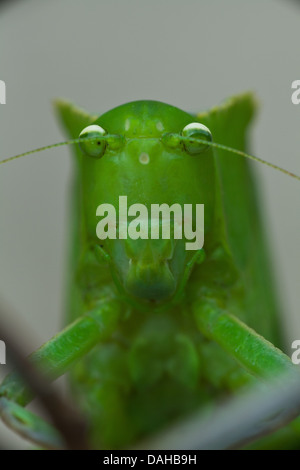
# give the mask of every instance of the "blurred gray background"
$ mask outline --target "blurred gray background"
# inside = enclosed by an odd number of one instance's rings
[[[26,0],[5,5],[0,8],[0,78],[7,83],[7,105],[0,105],[0,159],[40,146],[66,139],[54,118],[51,102],[54,97],[63,97],[99,114],[127,101],[139,99],[157,99],[191,112],[200,111],[215,105],[230,95],[246,90],[254,90],[262,104],[252,130],[252,151],[260,157],[300,174],[300,105],[296,106],[291,103],[291,82],[300,78],[299,63],[299,34],[300,8],[297,2],[285,0],[188,0],[184,2],[176,0],[88,0],[84,1],[72,0]],[[71,163],[68,149],[62,147],[0,166],[0,297],[16,311],[18,315],[8,318],[15,331],[25,341],[28,353],[56,333],[63,323],[64,276],[66,271],[69,184],[71,179]],[[299,202],[300,186],[298,182],[267,167],[256,165],[257,176],[260,180],[264,215],[281,302],[287,345],[294,339],[300,339],[299,308]],[[0,424],[0,441],[10,448],[26,448],[28,444],[15,436]],[[0,377],[7,373],[8,367],[1,365]]]

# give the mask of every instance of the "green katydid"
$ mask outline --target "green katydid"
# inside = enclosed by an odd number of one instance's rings
[[[264,377],[275,376],[294,367],[289,359],[276,347],[281,347],[280,326],[261,223],[255,184],[249,159],[262,161],[245,153],[247,127],[255,112],[255,100],[250,93],[231,98],[220,106],[194,116],[169,105],[154,101],[138,101],[122,105],[98,117],[90,114],[64,101],[56,101],[56,110],[71,140],[61,144],[81,144],[75,146],[75,183],[72,225],[73,232],[68,327],[31,355],[33,363],[43,368],[51,380],[69,371],[75,400],[90,422],[90,442],[92,448],[119,448],[131,446],[140,439],[153,434],[186,415]],[[119,195],[126,195],[130,204],[141,203],[148,207],[152,204],[205,204],[205,240],[203,249],[194,252],[185,250],[183,239],[107,239],[100,242],[96,235],[96,210],[99,204],[108,203],[119,209]],[[2,415],[13,427],[22,407],[27,405],[32,398],[26,387],[14,373],[5,379],[0,389],[0,406]],[[21,432],[29,438],[47,447],[58,445],[50,428],[42,426],[39,418],[27,412],[26,419],[29,426]],[[38,149],[3,161],[8,161],[43,149]],[[280,168],[292,177],[300,178]]]

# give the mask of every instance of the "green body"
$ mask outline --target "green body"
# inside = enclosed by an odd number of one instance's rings
[[[249,161],[213,148],[198,156],[187,155],[183,148],[166,148],[160,140],[165,132],[179,133],[190,122],[200,121],[210,129],[214,141],[242,150],[246,147],[247,127],[253,116],[255,104],[251,95],[247,94],[232,98],[219,107],[195,116],[168,105],[153,101],[139,101],[120,106],[98,118],[61,101],[57,105],[58,113],[71,138],[76,138],[85,126],[96,123],[110,133],[124,136],[125,142],[121,149],[109,149],[100,160],[87,157],[76,147],[73,205],[69,322],[96,308],[106,298],[117,298],[121,304],[121,317],[112,336],[96,346],[71,369],[72,388],[77,402],[92,422],[91,435],[93,446],[103,448],[127,447],[142,437],[155,432],[206,403],[212,403],[248,382],[250,378],[229,354],[225,355],[221,347],[199,331],[193,308],[195,302],[212,302],[218,307],[229,311],[276,345],[280,344],[277,315],[259,210],[259,201]],[[99,251],[100,242],[96,237],[96,209],[99,204],[110,203],[117,207],[119,195],[128,195],[128,205],[138,202],[148,206],[154,203],[196,203],[205,205],[205,259],[185,250],[183,240],[106,240]],[[145,165],[138,160],[141,153],[147,153],[151,160]]]

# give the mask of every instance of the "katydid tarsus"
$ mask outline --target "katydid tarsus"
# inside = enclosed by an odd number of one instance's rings
[[[131,446],[141,439],[152,435],[201,407],[212,404],[259,380],[276,376],[282,372],[297,369],[280,349],[282,345],[280,322],[269,267],[256,189],[250,160],[263,161],[246,153],[247,129],[255,111],[255,100],[251,94],[243,94],[232,98],[209,111],[192,115],[172,106],[156,101],[137,101],[122,105],[98,117],[60,100],[55,103],[56,111],[71,140],[9,158],[0,163],[56,146],[74,144],[75,180],[72,213],[72,256],[70,270],[70,297],[67,327],[30,356],[33,363],[42,368],[51,381],[69,371],[74,399],[90,424],[90,448],[119,448]],[[195,252],[185,249],[184,239],[176,239],[171,235],[169,239],[98,239],[96,235],[96,210],[99,204],[109,203],[119,210],[119,197],[126,194],[129,205],[140,203],[149,208],[152,204],[205,204],[205,239],[203,248]],[[0,407],[6,421],[13,427],[21,408],[28,404],[33,397],[15,373],[5,379],[0,389]],[[41,420],[28,411],[25,422],[30,425],[22,431],[28,438],[46,447],[60,446],[50,428],[41,426]],[[270,163],[263,162],[293,177],[299,177]],[[290,431],[291,435],[298,430],[295,425]]]

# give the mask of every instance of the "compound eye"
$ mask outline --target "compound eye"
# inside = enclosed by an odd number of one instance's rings
[[[193,140],[184,140],[183,144],[186,151],[191,155],[195,155],[203,152],[208,149],[209,145],[204,142],[212,142],[212,135],[209,129],[204,125],[200,123],[195,122],[189,124],[183,128],[182,133],[181,133],[183,137],[189,137]]]
[[[100,126],[98,125],[90,125],[83,129],[80,133],[79,138],[85,138],[90,137],[95,139],[93,140],[86,140],[79,143],[79,145],[83,153],[93,158],[97,159],[102,157],[105,151],[106,145],[106,140],[102,138],[107,134],[105,130]]]

